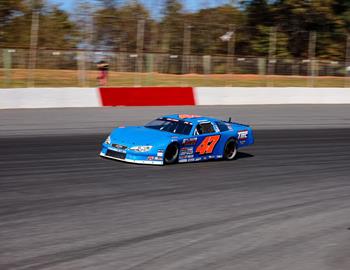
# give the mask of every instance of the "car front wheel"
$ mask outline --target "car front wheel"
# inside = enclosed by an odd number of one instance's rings
[[[232,138],[228,140],[225,145],[224,152],[223,156],[225,160],[233,160],[235,157],[237,153],[237,150],[236,141]]]
[[[179,148],[178,144],[174,143],[171,143],[167,148],[165,152],[164,159],[164,163],[167,164],[173,164],[177,162],[178,160],[179,152]]]

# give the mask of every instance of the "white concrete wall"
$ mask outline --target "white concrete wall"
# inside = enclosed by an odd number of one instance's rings
[[[0,89],[0,109],[29,108],[47,108],[82,107],[97,107],[101,106],[99,91],[95,88],[18,88],[14,89]]]
[[[261,104],[350,104],[350,88],[299,88],[295,87],[285,88],[274,87],[276,88],[260,87],[253,88],[247,87],[198,87],[194,89],[196,105],[238,105]]]
[[[193,89],[196,105],[238,105],[261,104],[350,104],[350,88],[277,88],[259,87],[255,88],[245,87],[198,87]],[[95,88],[19,88],[15,89],[0,89],[0,109],[31,108],[53,108],[76,107],[101,107],[101,103],[99,89]]]

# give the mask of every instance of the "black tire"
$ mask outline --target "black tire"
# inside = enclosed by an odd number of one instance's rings
[[[226,142],[224,150],[223,157],[226,160],[231,160],[235,159],[237,152],[237,148],[235,139],[231,138]]]
[[[164,155],[164,163],[167,164],[173,164],[177,162],[178,161],[179,153],[179,145],[176,143],[171,143],[167,148]]]

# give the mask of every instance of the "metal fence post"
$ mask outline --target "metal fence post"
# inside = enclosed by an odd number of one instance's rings
[[[145,25],[145,21],[144,19],[140,19],[137,23],[137,46],[136,71],[137,73],[141,73],[143,70],[143,59],[144,39]],[[134,82],[135,86],[140,86],[141,84],[141,74],[137,74],[135,79]]]
[[[270,75],[274,75],[275,71],[276,55],[276,50],[277,36],[277,32],[276,27],[272,27],[270,28],[269,47],[269,51],[268,70],[268,74]]]
[[[138,19],[137,34],[137,55],[138,53],[137,62],[137,72],[142,72],[143,70],[143,56],[144,40],[145,24],[145,20],[143,19],[139,20]]]
[[[77,57],[78,75],[79,81],[81,86],[85,87],[86,85],[86,56],[84,51],[78,51],[77,53]]]
[[[188,73],[189,71],[189,59],[191,51],[191,26],[186,24],[184,26],[184,34],[183,49],[182,68],[182,74]]]
[[[87,46],[89,50],[84,54],[85,58],[85,66],[86,70],[84,71],[87,79],[87,86],[91,85],[90,84],[90,80],[89,78],[91,66],[91,61],[93,61],[93,56],[92,58],[93,52],[90,50],[92,49],[91,47],[93,43],[94,35],[94,27],[93,18],[91,18],[91,13],[89,13],[90,15],[90,17],[86,24],[85,30],[87,34],[86,40]]]
[[[270,75],[274,75],[275,73],[276,55],[277,34],[277,29],[276,27],[272,27],[270,28],[269,43],[269,50],[268,63],[268,67],[267,74]],[[267,84],[269,85],[267,86],[273,86],[274,84],[272,79],[269,79]]]
[[[3,49],[3,64],[5,79],[5,86],[8,87],[9,87],[11,81],[11,77],[12,59],[12,55],[9,49]]]
[[[32,18],[31,29],[30,45],[29,64],[28,68],[29,68],[28,78],[27,85],[29,87],[33,87],[34,85],[34,69],[36,68],[37,56],[38,37],[39,25],[39,11],[34,7],[35,5],[35,0],[33,4]]]
[[[156,65],[158,64],[157,59],[157,55],[154,53],[152,53],[147,55],[147,63],[148,69],[147,67],[148,77],[148,85],[152,85],[153,84],[153,80],[154,72],[158,72],[159,71],[159,67]],[[151,51],[155,52],[158,51],[157,45],[158,43],[158,32],[159,30],[156,24],[152,24],[151,27],[151,36],[150,45]]]
[[[350,34],[347,35],[346,50],[345,68],[345,87],[350,87]]]
[[[230,32],[233,34],[227,42],[227,73],[233,73],[234,65],[235,46],[235,42],[236,36],[235,38],[236,32],[236,26],[232,24],[229,27],[229,32]]]
[[[315,71],[316,64],[315,59],[316,53],[316,49],[317,35],[315,31],[311,31],[309,35],[309,43],[308,50],[309,66],[308,75],[309,77],[308,82],[308,86],[310,87],[314,87]]]

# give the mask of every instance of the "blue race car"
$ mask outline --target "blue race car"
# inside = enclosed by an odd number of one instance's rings
[[[197,115],[181,114],[175,114],[162,117],[154,120],[144,126],[119,127],[113,130],[103,144],[100,156],[104,157],[132,163],[160,165],[176,163],[192,162],[213,159],[220,159],[233,160],[237,153],[237,149],[253,144],[254,140],[251,126],[216,119]]]

